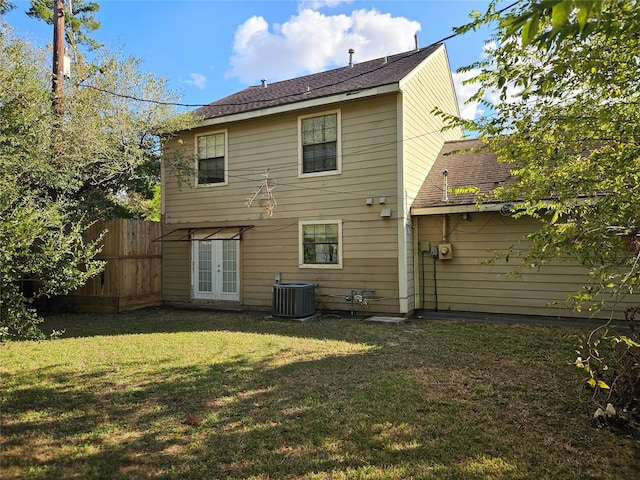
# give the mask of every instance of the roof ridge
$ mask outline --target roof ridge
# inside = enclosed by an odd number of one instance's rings
[[[354,63],[353,65],[345,65],[321,71],[287,79],[279,80],[269,84],[271,87],[283,83],[296,81],[311,77],[324,75],[344,70],[349,70],[369,64],[373,64],[384,59],[386,61],[381,64],[379,68],[394,62],[402,58],[406,58],[424,51],[442,43],[443,42],[437,42],[429,46],[388,55],[383,56],[361,62]],[[262,85],[256,84],[248,87],[245,89],[257,88],[259,89],[264,88]],[[391,57],[400,57],[392,61],[389,61]]]
[[[303,96],[308,99],[318,98],[390,84],[396,83],[440,47],[444,43],[438,42],[429,46],[374,59],[349,66],[345,66],[279,81],[271,84],[253,85],[195,110],[195,114],[210,118],[294,103],[301,100]],[[419,59],[403,63],[403,61],[415,56],[420,55]],[[386,69],[385,74],[379,72]]]

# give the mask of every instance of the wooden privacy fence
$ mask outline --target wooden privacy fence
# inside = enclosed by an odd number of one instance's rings
[[[103,238],[103,248],[97,258],[107,261],[104,271],[89,281],[67,297],[68,307],[73,311],[81,313],[113,313],[162,304],[161,263],[161,242],[154,242],[160,235],[160,223],[140,220],[116,219],[94,223],[86,233],[88,239],[94,240],[104,231],[108,231]]]

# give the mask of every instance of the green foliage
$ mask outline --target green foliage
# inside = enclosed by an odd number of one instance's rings
[[[51,116],[48,78],[39,67],[38,59],[45,58],[25,43],[4,33],[0,38],[0,62],[3,66],[0,76],[0,89],[3,100],[0,104],[0,342],[12,338],[37,338],[41,336],[37,326],[40,321],[32,305],[33,300],[41,296],[62,294],[76,288],[100,270],[102,263],[92,259],[97,252],[96,243],[85,243],[82,237],[83,225],[75,211],[77,206],[70,198],[54,199],[52,193],[57,190],[64,191],[67,187],[65,176],[51,163],[50,128]],[[23,288],[26,281],[31,292],[25,296]]]
[[[492,109],[491,115],[473,122],[459,122],[485,139],[500,161],[512,164],[513,181],[494,190],[490,199],[517,203],[518,216],[529,215],[542,221],[542,228],[529,236],[534,246],[522,263],[537,266],[554,259],[578,261],[589,269],[591,282],[587,289],[574,297],[578,302],[593,301],[596,306],[602,297],[619,300],[635,292],[640,284],[640,161],[640,87],[637,75],[637,52],[640,48],[640,40],[636,34],[640,20],[640,8],[635,1],[582,2],[575,0],[522,2],[510,10],[497,13],[495,4],[471,24],[459,29],[464,31],[483,23],[496,22],[499,26],[485,58],[465,69],[474,72],[478,91],[472,99]]]
[[[559,48],[565,39],[572,37],[585,40],[594,33],[609,35],[614,35],[618,33],[621,26],[619,19],[630,12],[633,16],[633,11],[636,7],[636,1],[622,0],[531,0],[520,3],[524,5],[517,15],[509,16],[503,19],[501,25],[506,28],[507,36],[519,35],[523,45],[534,44],[540,47],[550,49]],[[632,19],[634,24],[632,28],[638,28],[638,19]],[[545,21],[550,28],[543,28]],[[624,28],[629,28],[628,23]]]
[[[579,262],[590,272],[583,289],[569,298],[578,309],[619,309],[620,302],[636,296],[640,285],[640,109],[640,85],[637,53],[640,49],[640,6],[636,0],[608,0],[599,2],[575,0],[521,1],[500,11],[495,1],[484,14],[476,14],[471,23],[459,28],[461,33],[485,24],[497,25],[485,58],[463,70],[474,73],[478,90],[473,98],[491,111],[490,115],[472,122],[449,118],[484,139],[500,161],[512,164],[512,182],[500,186],[484,199],[515,203],[518,216],[530,216],[541,221],[541,228],[529,235],[532,246],[522,262],[523,266],[537,267],[553,260]],[[629,392],[607,375],[627,370],[627,354],[637,359],[637,349],[625,336],[605,334],[597,342],[595,335],[585,342],[579,365],[588,370],[599,403],[605,390],[616,408],[629,404]],[[611,348],[602,349],[604,341]]]
[[[467,186],[451,188],[449,189],[450,193],[457,194],[455,195],[468,194],[478,194],[480,191],[479,187],[471,185]]]
[[[126,197],[119,197],[117,207],[117,218],[141,218],[145,220],[157,222],[161,221],[161,186],[159,182],[148,182],[146,190],[141,190],[130,192]]]
[[[164,79],[155,77],[140,70],[140,61],[132,57],[121,58],[116,53],[100,50],[90,64],[76,64],[74,76],[82,79],[65,99],[65,107],[73,121],[64,125],[63,165],[73,166],[75,179],[79,182],[74,192],[75,199],[81,203],[83,210],[92,212],[92,218],[123,216],[145,218],[148,214],[147,200],[153,197],[152,185],[160,181],[161,132],[169,132],[187,128],[193,124],[191,115],[177,115],[174,108],[167,104],[175,98],[168,90]],[[146,99],[139,103],[134,98]]]
[[[0,198],[0,342],[13,338],[41,338],[42,334],[36,326],[41,320],[32,304],[37,297],[64,294],[82,285],[89,278],[101,271],[104,263],[93,258],[99,250],[98,242],[85,243],[82,234],[85,228],[81,223],[71,222],[63,211],[68,209],[64,205],[39,201],[22,188],[8,185],[3,174],[3,192]],[[31,292],[26,294],[24,288],[25,282]]]
[[[624,425],[640,430],[640,337],[636,332],[629,335],[614,334],[604,327],[594,331],[587,337],[582,338],[577,351],[578,356],[575,362],[577,367],[584,370],[587,374],[585,382],[593,392],[593,398],[600,408],[599,412],[606,411],[606,415],[595,415],[595,421],[600,422],[610,422],[617,426],[622,421]]]
[[[0,15],[2,15],[8,12],[14,8],[16,6],[7,0],[0,0]]]
[[[94,18],[100,8],[97,2],[88,2],[84,0],[73,0],[73,2],[65,2],[65,43],[70,46],[77,60],[79,53],[79,47],[83,46],[93,50],[99,48],[100,44],[89,36],[93,32],[100,28],[100,23]],[[27,13],[30,17],[42,20],[51,25],[53,24],[53,0],[31,0],[31,6]],[[73,11],[69,13],[69,4],[71,4]]]
[[[178,115],[165,103],[173,98],[162,80],[139,71],[139,61],[102,50],[96,52],[91,64],[81,60],[74,65],[79,82],[65,85],[64,116],[61,121],[54,117],[51,99],[51,79],[46,52],[34,49],[24,40],[13,35],[9,27],[4,24],[0,39],[0,205],[0,341],[15,338],[41,338],[38,326],[40,320],[33,306],[38,298],[68,293],[102,270],[103,263],[94,259],[101,242],[86,242],[82,235],[93,221],[123,214],[143,218],[159,214],[152,200],[158,193],[160,154],[160,132],[177,130],[191,125],[191,117]],[[132,96],[152,100],[148,102],[133,101]]]
[[[148,212],[145,218],[150,221],[161,221],[161,203],[162,195],[160,182],[152,185],[151,189],[152,193],[152,197],[148,201]]]

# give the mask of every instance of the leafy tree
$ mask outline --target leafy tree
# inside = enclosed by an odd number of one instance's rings
[[[23,296],[23,291],[31,289],[33,280],[38,280],[35,294],[61,294],[75,288],[99,271],[102,263],[92,259],[97,251],[95,243],[85,243],[82,237],[83,226],[79,220],[70,216],[75,204],[65,199],[52,199],[49,192],[63,184],[63,180],[51,166],[50,121],[50,83],[41,66],[44,57],[24,42],[14,38],[4,30],[0,35],[0,62],[3,66],[0,73],[0,198],[0,342],[12,337],[37,337],[41,335],[37,327],[39,320],[31,304],[34,295]]]
[[[41,335],[37,326],[40,320],[33,307],[34,300],[40,297],[68,293],[100,271],[102,263],[93,259],[99,248],[99,242],[85,242],[83,232],[95,220],[114,216],[126,209],[130,214],[143,216],[146,212],[135,212],[129,199],[146,192],[149,199],[154,195],[150,181],[158,179],[161,134],[192,126],[192,119],[187,115],[178,115],[169,104],[174,98],[163,81],[141,71],[139,61],[101,49],[95,52],[91,63],[80,62],[74,65],[74,78],[65,85],[64,117],[61,125],[62,135],[52,135],[53,111],[51,104],[50,59],[46,52],[36,50],[26,41],[14,35],[7,25],[2,24],[0,32],[0,195],[0,341],[10,338],[37,337]]]
[[[479,92],[471,100],[482,102],[492,113],[476,121],[461,123],[484,139],[500,161],[512,163],[513,181],[494,190],[493,198],[517,203],[517,216],[530,216],[540,220],[541,228],[528,236],[533,244],[522,265],[539,266],[554,260],[577,261],[588,267],[590,282],[571,298],[577,308],[601,309],[608,305],[613,315],[621,300],[636,294],[640,285],[640,92],[638,53],[640,49],[640,7],[635,0],[612,0],[597,2],[574,0],[537,1],[519,1],[503,11],[495,1],[484,15],[476,12],[474,22],[459,29],[460,34],[487,22],[497,25],[485,58],[463,70],[474,73]],[[586,369],[597,401],[604,404],[610,400],[640,416],[640,346],[637,336],[612,335],[603,329],[585,341],[577,366]],[[606,342],[617,355],[621,349],[636,360],[614,361],[614,355],[604,355]],[[633,385],[624,394],[612,388],[616,383]]]
[[[74,0],[72,3],[67,0],[64,7],[72,10],[65,15],[65,43],[71,47],[76,61],[80,52],[80,46],[94,50],[100,47],[100,44],[89,36],[93,32],[100,28],[100,23],[95,19],[95,15],[99,12],[100,7],[98,3],[84,0]],[[27,13],[30,17],[42,20],[51,25],[53,24],[53,0],[31,0],[31,6]]]
[[[11,10],[15,7],[12,3],[7,0],[0,0],[0,15],[4,14]]]
[[[77,183],[71,193],[74,199],[82,205],[82,210],[90,212],[93,218],[122,216],[131,217],[144,217],[149,213],[145,202],[153,197],[153,189],[160,179],[160,134],[165,131],[170,132],[191,124],[190,116],[178,116],[167,103],[172,101],[172,95],[167,91],[166,82],[140,70],[140,61],[132,57],[121,59],[117,54],[101,49],[91,64],[75,65],[74,78],[79,78],[64,101],[68,116],[74,120],[65,124],[61,161],[64,167],[73,169]],[[146,99],[142,103],[134,99]]]

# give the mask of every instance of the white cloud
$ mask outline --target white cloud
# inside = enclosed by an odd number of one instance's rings
[[[182,82],[202,90],[206,89],[207,85],[207,78],[203,75],[196,73],[190,73],[190,80],[184,80]]]
[[[325,7],[334,7],[341,4],[346,3],[350,3],[354,0],[300,0],[298,4],[298,10],[301,11],[305,9],[311,9],[316,10]]]
[[[468,83],[466,82],[480,74],[480,69],[475,68],[461,74],[457,72],[452,74],[457,98],[460,110],[461,117],[469,120],[476,119],[481,116],[487,114],[478,101],[469,102],[470,98],[478,92],[479,85],[475,83]],[[491,89],[486,91],[483,98],[489,103],[493,105],[498,105],[502,103],[508,104],[517,101],[517,96],[522,92],[522,88],[509,83],[507,86],[505,98],[501,100],[501,92]],[[480,57],[482,60],[490,58],[491,53],[496,47],[496,42],[487,42]]]
[[[338,66],[346,65],[349,59],[348,50],[352,47],[355,51],[354,59],[356,63],[390,54],[402,52],[414,48],[414,36],[420,29],[420,23],[401,17],[393,17],[375,10],[357,10],[348,15],[325,15],[308,8],[301,11],[283,24],[275,24],[271,28],[263,17],[255,16],[244,22],[236,31],[230,70],[227,76],[239,78],[243,82],[257,84],[262,77],[270,81],[281,80]],[[328,6],[330,0],[321,2]]]
[[[474,69],[467,72],[461,73],[453,73],[453,81],[460,110],[461,117],[467,120],[471,120],[484,113],[480,106],[478,101],[468,102],[471,97],[478,91],[478,84],[465,84],[465,82],[479,74],[479,69]]]
[[[350,14],[328,15],[318,12],[318,8],[335,6],[352,0],[300,0],[300,11],[283,23],[270,25],[262,16],[251,17],[238,27],[235,34],[231,67],[227,75],[248,84],[258,84],[262,78],[272,82],[347,65],[349,60],[348,49],[355,49],[354,63],[410,50],[415,47],[414,35],[420,31],[420,23],[401,17],[395,17],[374,9],[368,10],[364,9],[356,10]],[[466,103],[477,90],[477,85],[463,83],[478,74],[480,70],[473,70],[463,73],[453,73],[453,79],[462,118],[473,119],[486,114],[485,110],[479,102]],[[479,58],[487,58],[496,44],[487,42]],[[489,92],[485,98],[496,105],[500,100],[496,92]],[[509,88],[507,102],[512,101],[517,89]]]
[[[476,101],[469,101],[471,97],[477,93],[479,85],[475,83],[464,83],[468,80],[476,76],[480,73],[480,69],[474,69],[463,73],[453,73],[453,80],[461,116],[463,119],[472,120],[484,115],[487,113],[485,109],[481,107],[480,103]],[[498,91],[491,89],[485,92],[483,99],[494,105],[514,103],[522,89],[510,84],[507,85],[506,97],[502,100]]]

